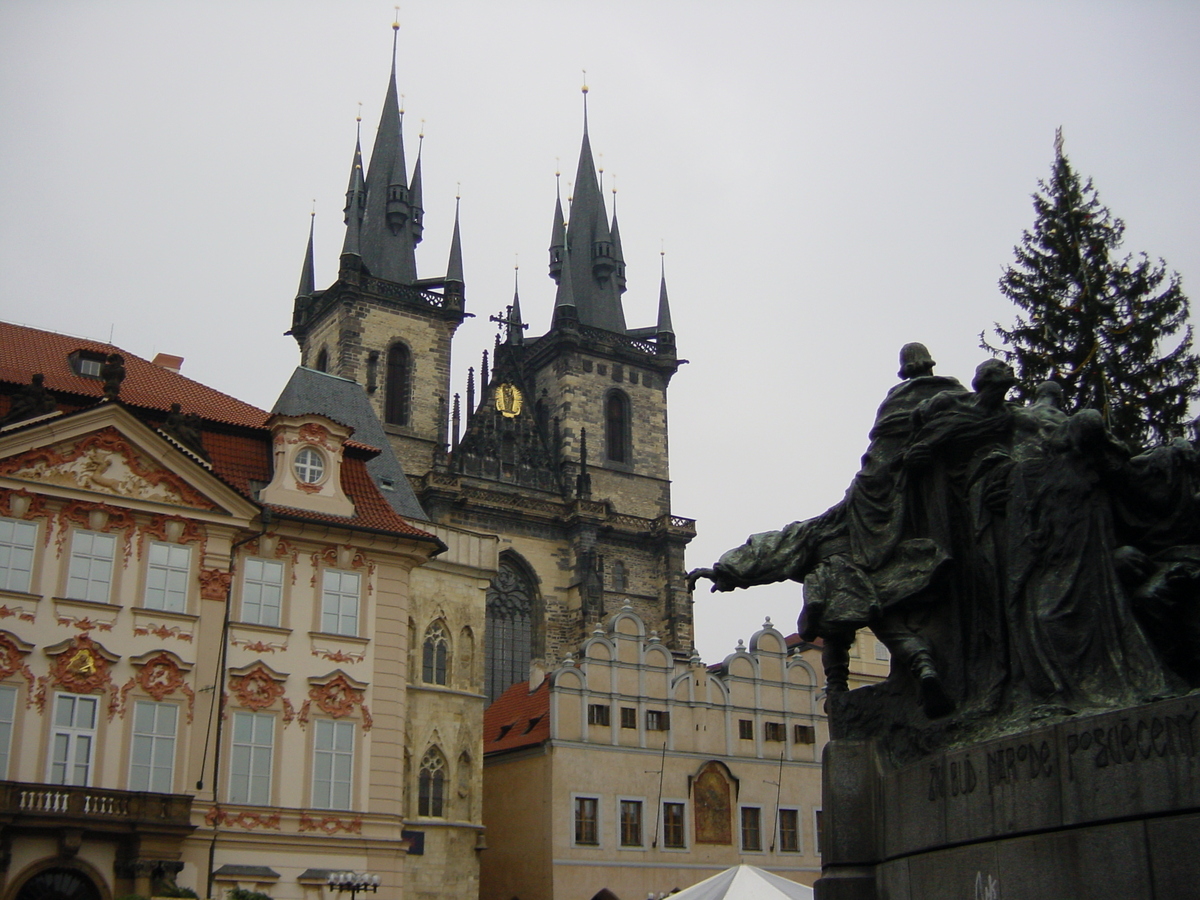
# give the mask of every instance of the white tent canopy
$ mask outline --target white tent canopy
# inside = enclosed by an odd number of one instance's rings
[[[669,895],[669,900],[812,900],[814,893],[812,888],[792,881],[747,864],[741,864],[717,874],[678,893]]]

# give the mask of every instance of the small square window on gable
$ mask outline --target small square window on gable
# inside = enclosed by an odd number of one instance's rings
[[[273,438],[273,473],[271,482],[259,493],[262,502],[333,515],[349,517],[354,515],[354,505],[342,488],[341,470],[345,442],[352,430],[323,416],[310,414],[301,416],[275,415],[269,422]]]

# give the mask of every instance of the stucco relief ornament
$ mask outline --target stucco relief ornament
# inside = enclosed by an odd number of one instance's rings
[[[45,652],[53,658],[49,673],[37,680],[39,685],[35,702],[40,710],[44,708],[49,685],[55,685],[73,693],[89,694],[112,690],[113,694],[109,706],[110,720],[118,711],[119,698],[111,679],[111,664],[120,658],[111,654],[85,633],[77,635],[74,639],[46,648]]]
[[[201,597],[208,600],[225,600],[228,595],[228,591],[232,581],[232,573],[216,569],[202,569],[199,574]]]
[[[146,465],[117,430],[109,427],[87,436],[73,445],[35,449],[11,458],[0,463],[0,474],[13,475],[62,486],[82,488],[91,491],[185,506],[214,509],[215,505],[175,473]]]
[[[364,691],[354,687],[343,674],[338,674],[323,684],[317,684],[310,687],[309,696],[323,712],[335,718],[341,718],[353,714],[356,707],[361,710],[364,731],[369,731],[374,723],[368,708],[364,702]]]
[[[315,444],[330,450],[334,449],[329,443],[329,431],[322,426],[316,423],[306,423],[299,428],[298,434],[300,441]]]
[[[35,683],[35,677],[23,658],[31,651],[33,645],[26,645],[18,638],[6,632],[0,632],[0,679],[6,678],[18,672],[25,680],[32,691]]]
[[[156,701],[160,702],[166,697],[178,691],[184,694],[188,702],[187,722],[193,721],[193,710],[195,694],[185,681],[185,672],[171,655],[164,651],[153,656],[140,665],[136,674],[121,689],[121,702],[122,716],[126,707],[127,695],[135,687],[139,687]]]
[[[236,675],[230,678],[229,686],[231,691],[243,707],[254,710],[260,710],[270,706],[284,694],[284,688],[264,666],[259,665],[243,675]]]

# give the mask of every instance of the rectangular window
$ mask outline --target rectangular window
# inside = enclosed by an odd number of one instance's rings
[[[244,572],[242,582],[242,595],[241,618],[242,622],[276,627],[280,626],[284,568],[282,563],[258,558],[247,558],[244,562]]]
[[[681,802],[663,802],[663,838],[665,847],[677,849],[686,847],[685,824],[685,804]]]
[[[823,853],[823,835],[822,810],[814,810],[814,820],[815,842],[817,854],[820,855]]]
[[[273,760],[273,744],[275,725],[275,718],[272,714],[244,712],[234,712],[230,767],[229,802],[256,805],[266,805],[270,803]]]
[[[323,580],[322,615],[321,629],[324,633],[358,636],[358,620],[360,596],[360,576],[356,573],[333,570],[325,570]]]
[[[738,721],[739,738],[743,740],[753,740],[753,721],[742,719]]]
[[[87,531],[76,531],[73,537],[67,588],[67,598],[109,603],[116,542],[115,536]]]
[[[29,592],[31,588],[31,577],[37,528],[33,523],[0,517],[0,589],[18,592]]]
[[[756,807],[742,807],[741,812],[742,838],[742,849],[746,851],[762,851],[761,821],[761,809]]]
[[[875,645],[875,659],[878,661],[890,661],[891,657],[891,653],[887,647],[882,641],[876,640]]]
[[[575,808],[575,845],[598,846],[598,799],[594,797],[575,797]]]
[[[355,723],[348,721],[339,721],[320,719],[315,722],[314,737],[314,761],[313,804],[316,808],[347,810],[352,809],[352,787]]]
[[[609,726],[611,709],[609,705],[605,704],[588,704],[588,725],[594,725]]]
[[[51,751],[47,781],[52,784],[90,786],[98,720],[99,698],[87,695],[58,694],[55,698]]]
[[[8,779],[12,736],[15,723],[17,692],[17,687],[10,685],[0,685],[0,780]]]
[[[152,791],[162,793],[172,793],[174,789],[173,779],[178,707],[172,704],[137,700],[134,707],[134,715],[129,782],[129,789],[135,791]]]
[[[800,852],[799,816],[799,811],[795,809],[779,809],[779,848],[781,852]]]
[[[794,726],[794,743],[811,744],[815,743],[815,726],[809,725],[798,724]]]
[[[646,729],[649,731],[665,731],[669,730],[669,712],[665,711],[648,710],[646,713]]]
[[[620,800],[620,842],[622,847],[642,847],[642,801],[634,800]]]
[[[766,722],[764,725],[764,737],[766,741],[775,742],[782,742],[786,740],[786,729],[784,723],[774,722]]]
[[[190,568],[191,552],[190,547],[153,541],[150,546],[145,599],[144,604],[147,608],[182,613],[186,611]]]
[[[621,727],[627,729],[637,729],[637,722],[636,709],[628,707],[621,707]]]

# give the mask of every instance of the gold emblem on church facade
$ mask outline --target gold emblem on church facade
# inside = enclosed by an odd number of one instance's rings
[[[523,404],[523,396],[520,390],[514,385],[507,383],[501,383],[496,386],[494,395],[496,408],[504,417],[513,418],[520,414]]]

